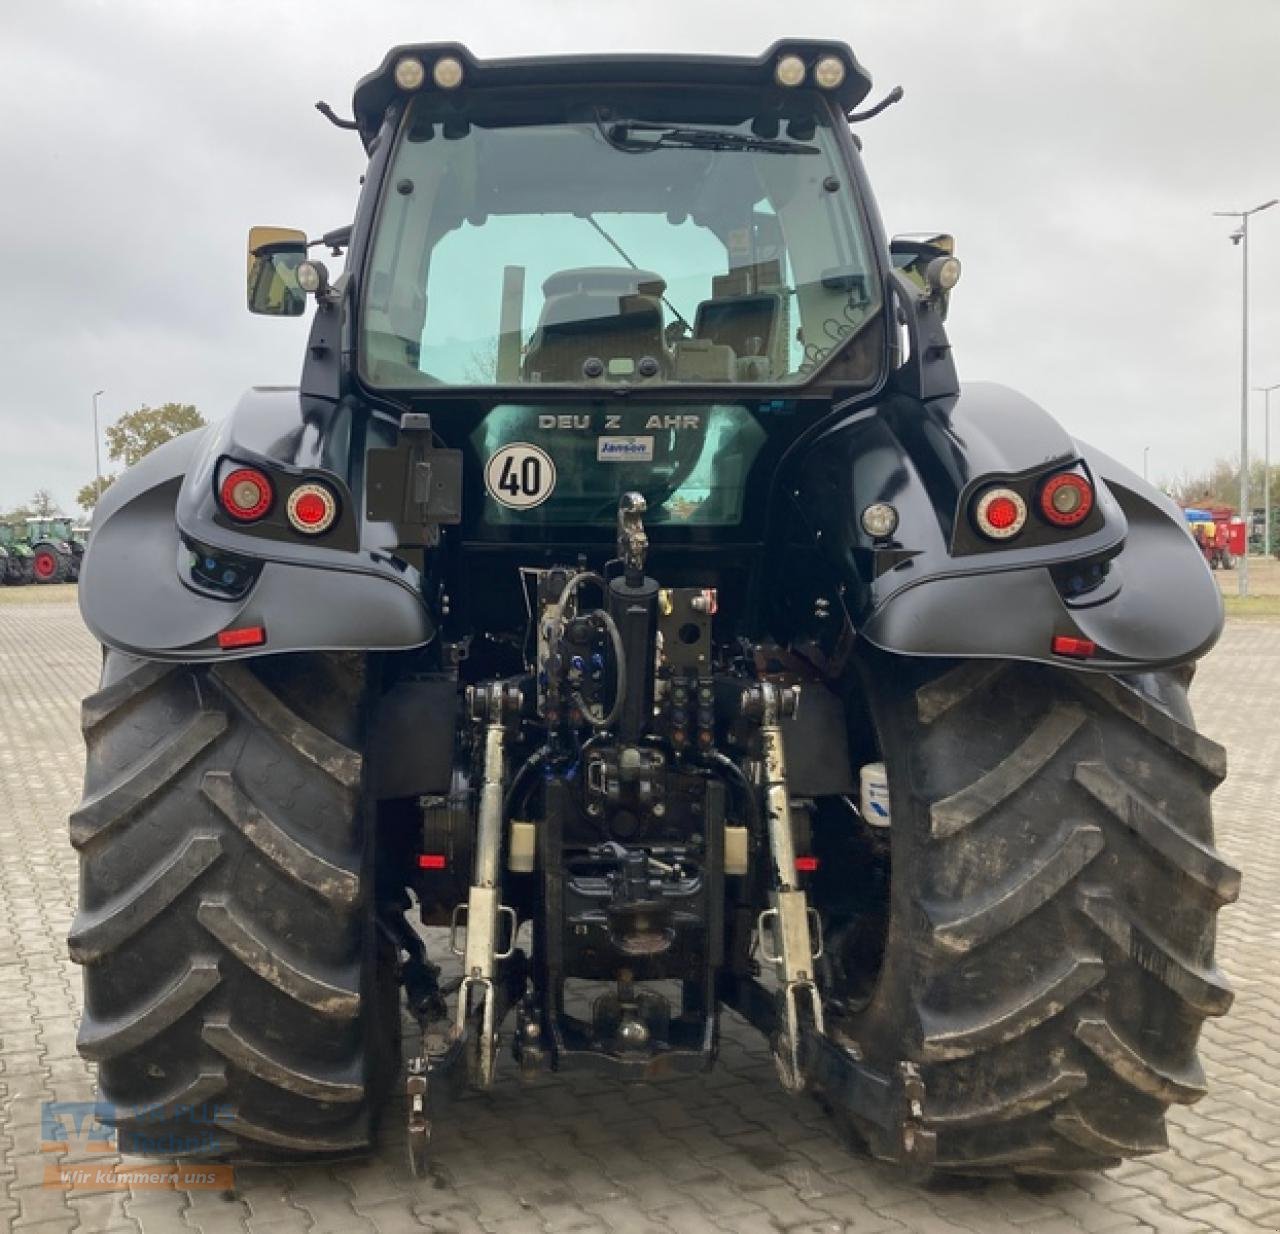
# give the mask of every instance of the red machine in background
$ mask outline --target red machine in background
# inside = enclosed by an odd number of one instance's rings
[[[1183,508],[1190,530],[1211,568],[1233,569],[1237,558],[1244,555],[1246,550],[1246,528],[1244,520],[1230,506],[1197,506]]]

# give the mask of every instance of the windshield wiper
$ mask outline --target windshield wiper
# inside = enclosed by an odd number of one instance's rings
[[[720,129],[683,126],[673,127],[654,122],[634,120],[616,120],[607,123],[597,116],[597,122],[602,135],[614,148],[626,152],[642,153],[661,148],[681,148],[714,151],[739,151],[790,154],[820,154],[819,147],[791,140],[762,138],[729,132]],[[639,139],[631,137],[631,133],[647,133],[653,136]]]

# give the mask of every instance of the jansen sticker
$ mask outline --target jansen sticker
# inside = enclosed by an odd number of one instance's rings
[[[650,436],[600,436],[597,440],[597,461],[640,462],[652,462],[654,458],[654,438]]]
[[[535,508],[552,495],[556,484],[556,471],[554,462],[549,454],[539,447],[528,443],[512,443],[501,448],[491,455],[485,467],[485,482],[488,493],[497,502],[506,507],[521,510]]]

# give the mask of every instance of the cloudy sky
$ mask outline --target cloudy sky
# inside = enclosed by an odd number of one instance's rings
[[[4,0],[0,8],[0,242],[5,246],[0,304],[0,510],[48,486],[67,508],[93,472],[91,393],[100,388],[103,422],[145,402],[194,401],[209,418],[223,415],[248,384],[295,382],[305,333],[298,323],[250,317],[243,308],[244,236],[251,223],[295,225],[313,234],[348,221],[363,161],[356,137],[331,128],[311,107],[321,97],[348,115],[351,87],[394,43],[459,38],[481,56],[633,49],[757,53],[780,35],[828,35],[848,40],[876,80],[874,96],[901,82],[907,99],[861,130],[888,230],[952,230],[965,266],[950,320],[962,377],[998,380],[1026,391],[1081,435],[1139,469],[1148,446],[1152,479],[1174,476],[1239,450],[1240,252],[1212,211],[1248,208],[1280,193],[1280,2],[1257,0],[808,0],[802,5],[756,0],[478,0],[448,5],[419,0],[199,0]],[[1254,385],[1280,383],[1280,208],[1255,218],[1251,236]],[[1261,447],[1261,396],[1256,396],[1255,439]]]

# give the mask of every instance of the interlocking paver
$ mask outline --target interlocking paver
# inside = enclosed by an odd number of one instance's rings
[[[1229,748],[1232,773],[1215,798],[1220,844],[1245,873],[1243,896],[1219,921],[1219,962],[1237,988],[1232,1014],[1206,1025],[1201,1047],[1211,1092],[1199,1105],[1170,1113],[1170,1153],[1128,1164],[1106,1177],[1087,1177],[1033,1192],[1004,1183],[970,1189],[926,1188],[849,1152],[814,1103],[788,1099],[778,1090],[767,1049],[734,1015],[725,1018],[721,1066],[711,1075],[635,1089],[592,1075],[522,1086],[506,1072],[492,1094],[458,1100],[439,1121],[433,1179],[413,1180],[405,1165],[399,1106],[388,1113],[388,1140],[375,1160],[310,1167],[243,1166],[231,1201],[209,1192],[64,1193],[42,1187],[45,1166],[61,1158],[38,1150],[39,1103],[93,1098],[93,1072],[74,1052],[81,983],[63,942],[76,903],[76,860],[66,841],[66,814],[78,795],[82,767],[77,704],[95,684],[99,657],[72,604],[0,605],[0,1184],[0,1228],[82,1234],[241,1234],[397,1234],[418,1229],[453,1234],[541,1234],[543,1230],[713,1234],[787,1230],[788,1234],[1015,1234],[1280,1230],[1280,974],[1273,960],[1280,929],[1280,726],[1271,717],[1280,689],[1280,623],[1233,622],[1197,677],[1193,699],[1202,727]]]

